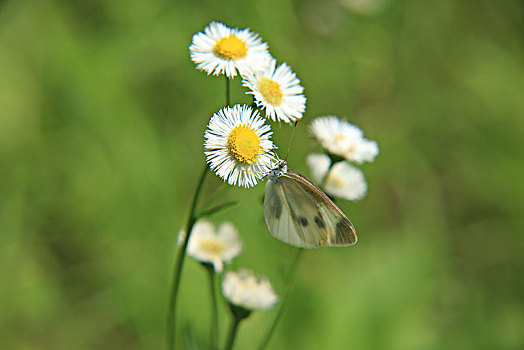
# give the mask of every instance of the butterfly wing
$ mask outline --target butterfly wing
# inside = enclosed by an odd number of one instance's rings
[[[270,232],[275,237],[287,243],[298,247],[309,248],[316,248],[322,246],[344,246],[353,245],[358,241],[354,227],[341,210],[313,183],[305,177],[294,171],[289,169],[274,181],[269,180],[266,185],[266,194],[264,204],[265,219]]]

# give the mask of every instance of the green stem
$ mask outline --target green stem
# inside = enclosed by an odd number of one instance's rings
[[[226,106],[230,106],[230,79],[226,76],[224,74],[226,81]]]
[[[274,333],[281,318],[291,291],[295,280],[297,267],[301,256],[304,249],[300,248],[297,248],[297,251],[288,273],[286,286],[285,290],[280,307],[274,320],[265,338],[261,344],[258,350],[262,350],[266,348],[271,338]]]
[[[209,216],[217,212],[232,206],[238,203],[237,201],[232,201],[230,202],[226,202],[201,212],[200,211],[199,217],[202,217]]]
[[[238,327],[240,322],[242,319],[237,317],[233,317],[231,323],[226,344],[224,350],[231,350],[233,346],[237,332]]]
[[[208,210],[212,204],[218,200],[228,189],[227,183],[222,183],[218,188],[214,190],[214,192],[210,197],[207,202],[201,209],[201,213],[208,211]],[[198,215],[202,216],[201,214]]]
[[[175,341],[176,306],[179,284],[187,246],[193,227],[198,218],[195,213],[197,204],[201,191],[203,183],[209,168],[206,163],[203,170],[195,191],[187,223],[185,230],[185,234],[182,241],[177,250],[173,275],[171,291],[168,308],[167,327],[166,333],[168,349],[170,350],[174,349]]]
[[[210,339],[211,349],[217,349],[218,339],[218,322],[217,303],[215,289],[215,275],[216,275],[214,270],[213,265],[207,264],[205,266],[208,271],[209,280],[210,286],[210,290],[212,305],[211,304],[212,310],[211,320]]]

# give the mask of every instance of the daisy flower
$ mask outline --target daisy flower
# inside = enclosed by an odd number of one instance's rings
[[[301,118],[305,110],[306,98],[303,93],[304,89],[300,84],[300,80],[296,76],[296,75],[286,63],[283,63],[276,69],[276,61],[273,57],[268,67],[262,71],[242,71],[243,81],[243,85],[251,90],[246,93],[253,95],[257,106],[265,108],[265,115],[275,121],[283,121],[287,123],[291,123]]]
[[[331,166],[331,160],[329,156],[325,154],[313,153],[307,156],[306,162],[310,170],[311,178],[317,183],[322,183],[329,170]]]
[[[351,124],[347,121],[341,120],[334,116],[317,117],[310,125],[310,129],[314,135],[319,141],[323,147],[333,154],[342,156],[348,160],[360,164],[373,161],[379,152],[378,146],[376,142],[363,137],[363,133],[361,129],[356,126]]]
[[[352,201],[360,199],[364,197],[367,191],[367,184],[363,172],[359,169],[351,165],[345,161],[341,161],[334,164],[331,168],[326,178],[324,188],[327,193],[333,196]]]
[[[196,68],[210,74],[217,75],[224,74],[229,78],[234,78],[237,74],[239,68],[254,70],[264,69],[271,57],[268,50],[268,46],[256,33],[252,33],[249,29],[244,29],[230,28],[221,23],[212,21],[203,31],[193,35],[192,43],[189,47],[191,60],[196,64]]]
[[[271,150],[276,148],[270,139],[271,133],[269,125],[264,124],[265,120],[257,111],[246,105],[242,106],[238,105],[223,108],[213,115],[210,120],[204,135],[205,140],[204,145],[206,160],[210,167],[218,176],[231,185],[239,185],[247,188],[255,185],[264,176],[274,156]]]
[[[189,239],[187,250],[188,255],[200,262],[212,264],[216,273],[222,273],[224,262],[229,262],[241,252],[242,248],[242,244],[237,231],[233,224],[226,222],[221,224],[216,232],[213,224],[207,221],[201,220],[196,223],[192,229],[192,233]]]
[[[367,184],[363,172],[359,169],[351,165],[345,161],[338,162],[331,166],[331,160],[327,154],[318,154],[314,153],[307,156],[306,162],[310,170],[311,176],[314,181],[320,184],[324,184],[323,188],[325,192],[333,196],[348,200],[357,200],[363,198],[367,191]]]
[[[274,306],[278,302],[278,297],[274,292],[271,284],[266,277],[257,278],[253,273],[244,269],[237,272],[228,272],[226,273],[222,282],[222,289],[224,297],[232,304],[249,310],[264,309],[268,309]]]

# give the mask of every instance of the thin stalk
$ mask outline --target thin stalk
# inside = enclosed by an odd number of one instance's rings
[[[212,204],[218,200],[228,189],[227,183],[222,183],[218,188],[214,190],[214,192],[210,197],[207,202],[202,206],[200,215],[198,216],[202,216],[201,213],[206,211],[210,208]]]
[[[218,320],[217,303],[215,289],[215,275],[216,275],[214,270],[213,265],[206,264],[206,269],[208,270],[209,282],[210,286],[211,306],[212,310],[211,311],[211,320],[210,337],[210,341],[211,349],[216,350],[218,347]]]
[[[187,223],[185,230],[185,234],[177,249],[174,268],[171,290],[168,307],[167,327],[166,331],[168,350],[174,350],[176,327],[176,305],[180,279],[188,242],[193,227],[198,218],[195,213],[197,204],[202,188],[203,183],[209,168],[206,163],[203,170],[195,191]]]
[[[199,217],[202,217],[209,216],[217,212],[232,206],[238,203],[237,201],[232,201],[224,203],[221,204],[206,210],[199,213]]]
[[[230,79],[226,76],[224,74],[226,81],[226,106],[230,106]]]
[[[284,310],[287,305],[287,301],[289,297],[291,291],[293,287],[296,276],[296,272],[300,258],[304,249],[302,248],[297,248],[297,251],[293,261],[290,267],[287,278],[287,282],[285,290],[280,307],[274,320],[269,330],[259,348],[259,350],[265,349],[269,343],[270,340],[276,329],[283,314]]]
[[[237,317],[233,317],[231,321],[230,329],[229,330],[226,345],[224,349],[225,350],[231,350],[233,346],[236,336],[239,324],[242,319]]]

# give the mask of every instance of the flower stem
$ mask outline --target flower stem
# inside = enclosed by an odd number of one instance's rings
[[[227,341],[224,350],[228,350],[232,349],[235,339],[240,321],[246,318],[251,314],[251,310],[229,303],[230,310],[232,315],[233,316],[228,334]]]
[[[303,248],[297,248],[297,251],[288,273],[286,286],[283,298],[280,307],[274,320],[265,338],[261,344],[258,350],[262,350],[266,348],[272,336],[273,335],[285,309],[287,300],[293,287],[296,275],[297,266],[301,256],[302,256]]]
[[[226,106],[230,106],[230,79],[226,76],[224,74],[226,81]]]
[[[239,324],[242,319],[241,318],[233,317],[231,323],[230,328],[228,334],[227,342],[225,347],[224,350],[231,350],[233,346]]]
[[[168,307],[167,327],[166,332],[168,349],[170,350],[174,349],[175,341],[175,335],[176,331],[175,327],[176,315],[176,306],[179,284],[187,246],[192,229],[198,218],[195,213],[197,204],[201,191],[203,183],[209,168],[206,163],[203,170],[195,191],[187,223],[185,230],[185,234],[177,249],[172,284]]]
[[[208,272],[210,287],[211,300],[212,304],[211,306],[212,310],[211,318],[210,341],[211,349],[217,349],[218,341],[218,322],[217,303],[215,289],[215,274],[216,276],[213,266],[214,265],[206,264],[206,268]]]

